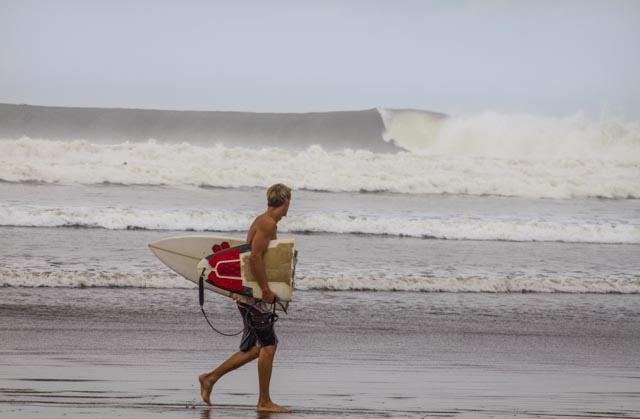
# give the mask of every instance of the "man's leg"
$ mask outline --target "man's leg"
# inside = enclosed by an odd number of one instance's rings
[[[201,390],[201,396],[203,400],[207,405],[211,405],[210,396],[213,386],[219,379],[227,373],[236,369],[257,358],[260,353],[260,347],[254,346],[245,352],[238,352],[234,354],[215,369],[208,373],[200,374],[199,379]]]
[[[277,346],[275,345],[271,345],[260,348],[258,364],[259,388],[260,392],[257,408],[258,411],[269,412],[288,412],[287,409],[274,403],[270,398],[269,389],[273,362]]]

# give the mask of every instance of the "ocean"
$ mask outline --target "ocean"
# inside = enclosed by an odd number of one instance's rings
[[[279,223],[279,237],[294,237],[299,253],[294,301],[286,321],[280,361],[290,374],[284,402],[296,405],[303,416],[466,415],[559,414],[579,416],[610,411],[622,417],[640,413],[638,401],[621,393],[637,393],[640,357],[633,347],[640,343],[640,134],[640,123],[617,118],[553,117],[493,113],[459,116],[409,109],[370,109],[365,111],[287,114],[60,108],[0,104],[0,284],[3,339],[0,349],[12,365],[24,366],[27,377],[13,367],[0,374],[6,404],[0,401],[0,413],[14,408],[26,418],[43,399],[23,391],[52,391],[34,366],[60,358],[70,347],[57,342],[49,355],[24,344],[56,340],[49,314],[62,321],[62,335],[82,342],[75,327],[85,318],[101,330],[112,320],[116,328],[131,321],[146,331],[140,315],[166,326],[172,343],[184,336],[174,319],[181,319],[197,336],[188,358],[193,365],[204,349],[205,323],[198,317],[195,288],[157,261],[145,244],[162,237],[207,231],[243,238],[252,219],[266,208],[265,188],[280,181],[294,188],[289,215]],[[304,387],[305,349],[337,329],[341,338],[327,338],[338,350],[309,349],[316,361],[326,363],[350,353],[342,367],[354,371],[335,392],[320,385],[311,394],[295,392]],[[581,357],[570,362],[554,361],[574,377],[568,381],[574,388],[542,385],[549,376],[520,371],[523,362],[553,374],[547,350],[559,356],[565,348]],[[361,384],[355,371],[379,360],[389,379],[358,395],[347,397]],[[222,391],[229,417],[238,416],[252,398],[235,390]],[[135,339],[133,332],[112,337],[113,351],[101,351],[108,362],[135,348],[118,350],[121,340]],[[483,373],[500,381],[490,392],[464,383],[469,376],[482,381]],[[165,390],[168,409],[191,401],[188,393]],[[163,354],[158,330],[141,339]],[[441,394],[436,402],[419,388],[434,376],[445,386],[425,385],[424,391]],[[589,366],[617,372],[601,381]],[[530,392],[509,390],[508,381],[536,388]],[[217,308],[220,321],[231,329],[237,323]],[[117,410],[142,407],[121,401],[106,406]],[[111,401],[117,376],[102,389]],[[84,298],[92,299],[105,318],[92,313]],[[73,369],[80,379],[98,379],[92,373]],[[186,311],[174,299],[193,302],[194,311]],[[236,342],[216,345],[230,355]],[[368,372],[362,380],[376,381],[379,375]],[[371,339],[371,333],[379,333],[383,348]],[[405,369],[407,361],[418,365],[413,373]],[[410,374],[413,391],[400,377]],[[171,356],[188,349],[169,347]],[[140,390],[154,409],[151,393]],[[347,344],[358,346],[355,359]],[[526,339],[517,331],[531,327]],[[454,376],[441,372],[449,364]],[[172,370],[162,378],[182,373]],[[158,360],[153,368],[167,367]]]
[[[166,235],[209,230],[243,238],[250,221],[265,208],[264,190],[272,183],[283,182],[294,188],[292,211],[279,225],[280,234],[294,235],[300,248],[299,289],[431,291],[454,292],[589,292],[638,293],[640,289],[640,127],[639,123],[609,120],[595,122],[579,116],[564,119],[492,114],[458,118],[414,110],[377,110],[296,115],[47,108],[4,105],[0,109],[1,135],[24,135],[0,140],[0,223],[4,251],[0,257],[0,284],[14,286],[72,286],[189,287],[151,256],[143,242]],[[171,124],[170,134],[183,140],[145,138],[147,134],[158,136]],[[103,246],[84,246],[78,253],[78,238],[103,242]],[[30,260],[30,248],[45,245],[38,261]],[[64,262],[70,255],[84,263],[71,265]],[[55,241],[55,248],[46,245],[38,237]],[[50,129],[53,138],[39,137]],[[396,148],[382,151],[385,144]]]

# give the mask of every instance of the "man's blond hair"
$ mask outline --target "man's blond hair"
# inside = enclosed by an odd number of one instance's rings
[[[290,200],[291,196],[291,188],[284,184],[280,183],[275,184],[268,188],[267,193],[266,192],[269,207],[279,207],[283,205],[286,200]]]

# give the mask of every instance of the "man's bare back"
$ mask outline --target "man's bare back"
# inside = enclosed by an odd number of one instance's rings
[[[247,237],[247,241],[251,246],[251,255],[249,261],[250,267],[257,282],[259,283],[262,293],[261,299],[266,303],[270,304],[274,303],[277,298],[276,294],[272,292],[268,286],[265,269],[262,257],[264,253],[267,249],[270,241],[277,238],[277,221],[267,211],[257,217],[251,225]]]

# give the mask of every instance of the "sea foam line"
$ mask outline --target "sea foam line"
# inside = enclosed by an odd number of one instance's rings
[[[280,231],[294,233],[309,233],[369,234],[441,239],[464,240],[545,241],[595,243],[640,243],[640,225],[616,222],[561,222],[557,220],[531,219],[503,219],[454,217],[450,218],[433,218],[417,216],[399,217],[344,213],[296,214],[285,218],[280,222]],[[131,229],[243,232],[257,214],[253,212],[240,212],[208,210],[160,210],[135,208],[59,207],[0,206],[0,226],[105,228],[114,230]]]
[[[570,278],[481,278],[477,277],[461,278],[425,278],[415,277],[371,278],[364,276],[353,277],[339,275],[331,277],[309,277],[299,276],[296,280],[296,290],[367,291],[441,292],[464,293],[519,293],[526,292],[549,293],[610,293],[633,294],[640,293],[640,278],[617,279],[605,278],[598,279]],[[0,287],[57,287],[80,288],[102,287],[119,288],[196,288],[194,284],[174,274],[162,272],[128,273],[107,272],[103,273],[80,271],[32,271],[0,269]]]

